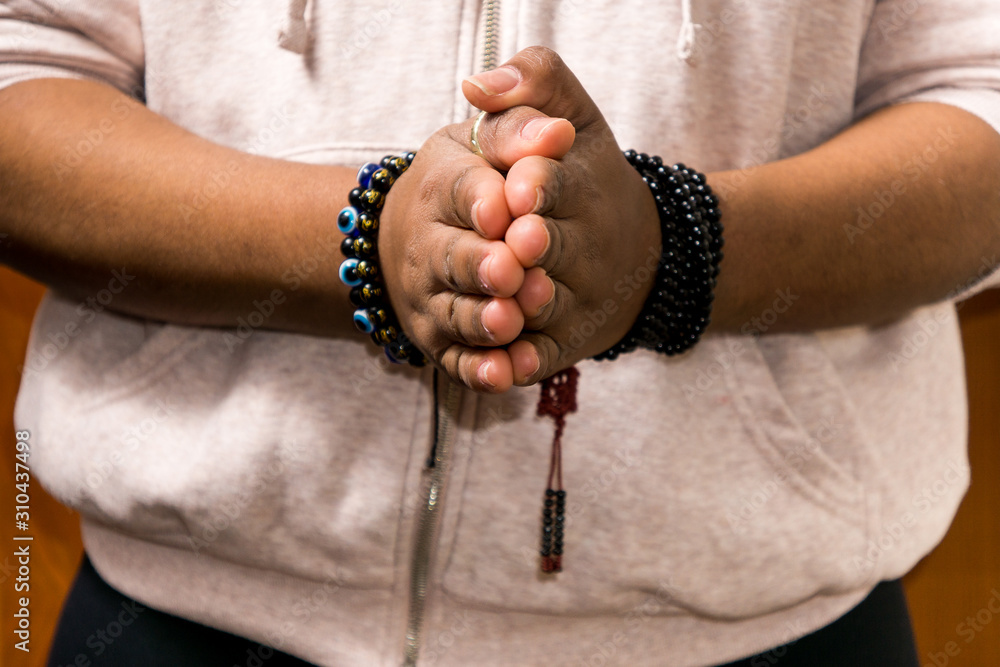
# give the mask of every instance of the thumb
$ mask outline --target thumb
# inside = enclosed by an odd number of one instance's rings
[[[462,84],[463,94],[472,105],[482,110],[495,113],[521,105],[531,107],[549,116],[564,118],[570,121],[578,132],[582,132],[591,124],[601,119],[599,110],[582,85],[556,52],[545,47],[535,46],[522,50],[501,67],[465,79]]]

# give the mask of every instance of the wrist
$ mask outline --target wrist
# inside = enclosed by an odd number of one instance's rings
[[[653,281],[634,324],[620,341],[594,358],[600,360],[612,360],[621,354],[643,348],[669,355],[682,353],[697,343],[709,324],[716,280],[722,255],[722,229],[717,201],[703,175],[681,164],[667,166],[658,158],[626,150],[625,158],[642,176],[654,200],[658,214],[661,239],[661,247]]]
[[[378,257],[378,242],[380,215],[390,188],[408,168],[414,157],[413,152],[402,156],[385,156],[379,164],[368,163],[358,171],[358,187],[351,190],[348,196],[349,205],[340,211],[337,220],[338,230],[346,235],[341,244],[341,252],[346,258],[340,266],[339,275],[341,281],[350,288],[350,299],[355,308],[352,321],[358,330],[369,335],[375,343],[383,348],[388,358],[395,363],[408,363],[414,366],[424,366],[427,360],[424,355],[406,336],[392,308],[382,274]]]

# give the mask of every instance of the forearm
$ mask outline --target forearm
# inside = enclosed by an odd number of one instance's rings
[[[192,325],[231,326],[278,290],[282,301],[267,320],[266,327],[326,335],[338,334],[350,327],[350,304],[337,276],[340,257],[336,216],[354,182],[353,169],[306,165],[253,156],[214,144],[191,134],[107,86],[89,82],[46,79],[18,84],[0,93],[0,225],[10,241],[0,248],[0,261],[72,297],[83,299],[107,287],[115,270],[134,277],[108,307],[135,316]],[[73,152],[82,143],[93,150]]]
[[[764,331],[752,322],[779,301],[783,311],[766,332],[805,330],[856,324],[876,324],[896,319],[914,308],[946,298],[998,259],[1000,242],[1000,136],[984,122],[961,109],[939,104],[906,104],[884,109],[806,154],[749,170],[714,173],[708,179],[721,197],[726,244],[713,315],[713,331]]]

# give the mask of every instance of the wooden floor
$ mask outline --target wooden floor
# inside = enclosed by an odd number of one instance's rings
[[[967,355],[970,408],[972,487],[950,532],[942,544],[907,577],[906,584],[923,667],[987,667],[1000,664],[1000,289],[983,294],[963,305],[960,312]],[[42,292],[40,287],[0,267],[0,448],[6,461],[0,474],[0,490],[9,514],[0,523],[0,541],[4,546],[0,556],[0,666],[44,666],[46,650],[64,596],[81,553],[79,533],[75,515],[52,500],[33,481],[30,486],[30,529],[24,532],[14,530],[14,437],[12,411],[30,320]],[[14,555],[14,533],[30,536],[30,593],[16,593],[19,566]],[[30,594],[30,654],[15,649],[15,617],[18,597]]]

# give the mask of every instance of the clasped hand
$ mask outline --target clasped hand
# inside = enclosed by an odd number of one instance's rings
[[[466,80],[462,90],[473,107],[489,112],[477,130],[482,156],[472,152],[470,135],[474,119],[440,129],[421,147],[411,167],[393,187],[382,214],[380,252],[385,282],[397,317],[412,340],[452,378],[477,391],[502,392],[514,385],[526,386],[608,348],[624,336],[637,317],[650,288],[650,279],[640,282],[634,277],[651,275],[660,254],[660,235],[656,208],[648,188],[624,158],[604,118],[577,79],[553,51],[537,47],[523,50],[502,67]]]

